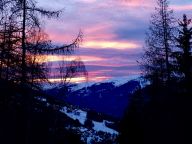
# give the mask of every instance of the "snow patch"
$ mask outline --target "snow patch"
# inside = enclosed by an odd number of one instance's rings
[[[82,132],[88,131],[88,129],[83,127],[81,127],[78,129]]]
[[[34,98],[42,102],[46,102],[48,100],[46,98],[39,96],[38,96]]]
[[[139,75],[134,75],[126,77],[121,77],[113,79],[110,80],[109,83],[110,81],[113,82],[114,86],[116,86],[117,87],[122,85],[132,80],[137,80],[139,77]]]
[[[61,112],[66,114],[66,115],[74,120],[79,120],[79,121],[83,126],[84,124],[87,116],[87,112],[80,110],[74,109],[76,110],[70,110],[66,107],[64,107],[59,111]]]
[[[101,122],[99,122],[93,121],[94,127],[92,128],[96,131],[102,131],[107,133],[114,134],[118,135],[119,133],[116,131],[110,128],[109,128],[105,125],[105,121]]]
[[[143,78],[139,78],[138,80],[140,84],[141,88],[143,88],[147,86],[148,85],[150,85],[150,81],[146,80]]]

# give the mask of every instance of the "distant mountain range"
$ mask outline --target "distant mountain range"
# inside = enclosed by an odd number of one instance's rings
[[[55,98],[59,99],[82,108],[86,108],[95,111],[99,113],[103,113],[117,118],[121,118],[123,115],[129,103],[129,100],[134,92],[143,86],[141,83],[141,79],[137,78],[139,79],[129,80],[125,80],[122,82],[116,81],[112,81],[100,83],[96,83],[89,86],[78,89],[73,87],[74,86],[70,87],[71,88],[67,90],[62,88],[63,87],[57,88],[59,87],[48,90],[48,93],[55,96]],[[68,94],[64,97],[61,96],[64,91]]]

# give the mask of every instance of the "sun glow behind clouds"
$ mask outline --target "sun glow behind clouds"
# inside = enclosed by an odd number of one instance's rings
[[[102,48],[102,49],[106,48],[119,49],[119,50],[122,49],[122,50],[125,49],[133,49],[141,47],[139,44],[131,42],[126,42],[110,41],[88,41],[84,42],[82,46],[88,48],[98,48],[96,49]]]
[[[83,83],[88,81],[95,82],[99,82],[110,79],[112,77],[102,76],[98,76],[94,77],[89,77],[88,79],[85,77],[78,77],[70,78],[66,79],[67,82],[79,84],[77,83]],[[50,81],[48,82],[54,83],[61,82],[63,81],[59,78],[52,78],[48,79]]]
[[[73,56],[57,55],[41,55],[37,57],[39,58],[38,59],[40,63],[47,62],[51,62],[66,61],[72,61],[78,58],[76,57],[78,56]],[[93,56],[85,56],[81,55],[80,57],[84,63],[85,62],[99,61],[103,61],[104,59],[104,58]]]
[[[58,64],[55,64],[58,63],[60,62],[58,61],[67,61],[69,62],[74,60],[78,58],[77,56],[73,56],[57,55],[39,55],[37,58],[39,63],[56,62],[53,67],[51,68],[56,69],[58,68]],[[66,78],[65,82],[66,80],[67,84],[68,82],[73,83],[83,83],[89,81],[94,82],[98,82],[102,81],[107,80],[112,77],[106,76],[98,75],[91,73],[92,74],[88,75],[88,78],[85,76],[74,77],[70,78]],[[95,56],[88,56],[80,55],[82,56],[78,56],[82,59],[83,62],[95,63],[100,63],[106,59],[104,58],[103,58]],[[48,78],[49,82],[54,83],[62,82],[62,79],[58,77],[59,75],[57,72],[51,72],[50,75],[53,75],[57,77],[55,78]]]

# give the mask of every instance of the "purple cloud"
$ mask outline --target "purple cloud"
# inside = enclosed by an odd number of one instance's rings
[[[45,29],[50,36],[50,39],[60,44],[65,43],[69,43],[75,38],[77,34],[80,29],[84,32],[84,41],[81,47],[76,54],[81,57],[83,61],[84,56],[92,57],[102,58],[102,60],[98,62],[97,60],[85,61],[85,64],[91,76],[99,76],[114,77],[125,76],[131,74],[140,74],[139,67],[136,61],[140,59],[142,52],[144,43],[145,33],[148,27],[150,15],[154,10],[155,2],[154,0],[85,0],[57,0],[53,1],[45,0],[38,0],[41,6],[48,8],[55,9],[65,9],[61,16],[59,20],[44,21],[45,25]],[[170,2],[170,6],[175,10],[176,16],[182,16],[183,13],[189,13],[192,8],[192,4],[191,0],[175,0]]]

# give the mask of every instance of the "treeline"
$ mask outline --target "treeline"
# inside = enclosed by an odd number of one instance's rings
[[[185,13],[182,18],[178,20],[174,17],[173,10],[170,10],[169,6],[169,2],[166,0],[157,0],[157,6],[155,9],[155,13],[151,15],[150,25],[146,35],[146,40],[145,51],[142,59],[141,66],[143,72],[143,76],[157,89],[162,86],[168,87],[175,83],[179,83],[183,85],[183,90],[187,90],[189,91],[192,85],[192,53],[191,49],[192,33],[192,23],[191,19],[188,19]]]
[[[146,34],[146,39],[144,49],[144,54],[140,63],[144,79],[150,83],[150,84],[134,93],[131,99],[124,117],[120,125],[120,131],[119,142],[122,144],[161,144],[184,143],[192,143],[191,138],[192,120],[191,116],[192,108],[192,35],[192,20],[185,14],[179,19],[175,18],[173,11],[169,7],[169,0],[157,0],[157,6],[155,7],[155,11],[151,16],[149,28]]]

